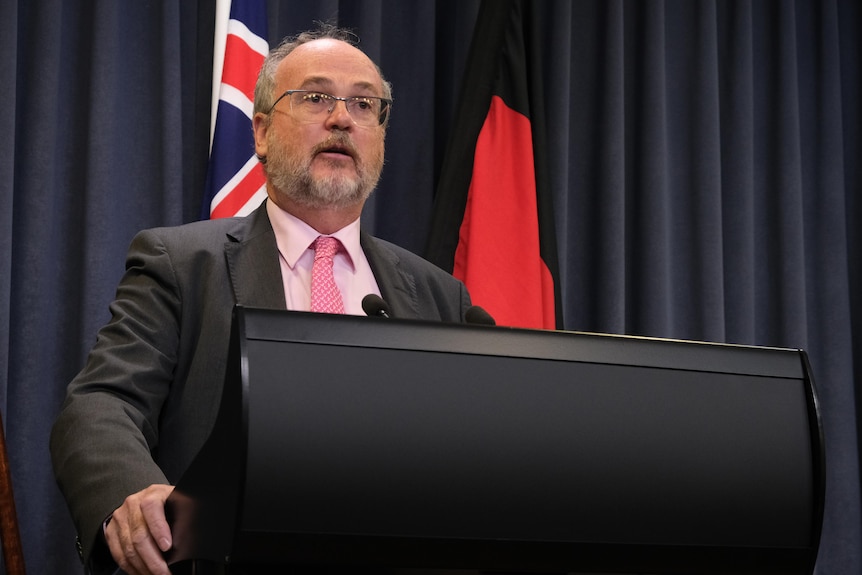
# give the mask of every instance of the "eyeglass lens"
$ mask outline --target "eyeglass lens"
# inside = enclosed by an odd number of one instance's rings
[[[357,125],[369,127],[379,125],[384,121],[389,103],[379,97],[361,96],[342,98],[319,92],[296,91],[290,94],[291,106],[293,111],[300,120],[312,122],[323,119],[333,111],[339,100],[345,102],[347,110],[353,120]]]

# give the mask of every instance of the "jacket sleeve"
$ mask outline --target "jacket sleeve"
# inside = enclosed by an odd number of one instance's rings
[[[177,355],[181,298],[170,256],[155,231],[137,234],[131,245],[126,262],[126,270],[110,308],[111,320],[100,331],[84,368],[68,386],[66,399],[52,429],[50,449],[56,480],[69,506],[79,537],[79,551],[85,563],[90,559],[104,520],[127,496],[155,483],[169,483],[151,454],[159,446],[158,423],[161,408],[169,393]]]

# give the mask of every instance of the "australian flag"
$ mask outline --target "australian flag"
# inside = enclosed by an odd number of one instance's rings
[[[262,167],[255,155],[251,120],[252,116],[254,86],[263,61],[269,50],[267,32],[266,0],[232,0],[230,5],[223,50],[223,65],[220,82],[214,82],[214,89],[218,96],[209,165],[201,217],[205,219],[245,215],[257,207],[265,197],[265,180]],[[220,50],[219,27],[217,22],[216,50]]]

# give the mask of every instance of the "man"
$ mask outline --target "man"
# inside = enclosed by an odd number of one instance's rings
[[[95,572],[111,572],[118,566],[131,575],[170,573],[161,554],[173,544],[164,512],[164,502],[209,433],[217,411],[225,368],[233,305],[301,310],[313,310],[311,283],[316,237],[336,237],[334,263],[338,311],[361,315],[361,298],[370,292],[382,295],[395,317],[462,322],[470,301],[464,285],[408,251],[359,232],[359,215],[383,168],[385,130],[391,105],[390,89],[375,64],[337,29],[325,29],[287,41],[271,52],[262,68],[256,89],[253,124],[256,151],[266,171],[268,200],[247,218],[210,221],[140,232],[130,246],[125,273],[111,307],[112,319],[102,330],[82,372],[73,381],[52,432],[51,451],[56,476],[74,518],[85,563]]]

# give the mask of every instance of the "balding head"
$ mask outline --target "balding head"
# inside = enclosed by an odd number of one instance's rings
[[[392,87],[385,79],[379,67],[357,47],[357,36],[348,30],[330,25],[323,25],[317,30],[303,32],[295,36],[286,38],[268,54],[263,63],[256,83],[254,95],[254,113],[266,113],[281,94],[277,92],[278,82],[278,74],[282,61],[300,47],[307,44],[323,40],[334,41],[339,41],[351,47],[357,52],[363,55],[376,71],[380,84],[381,96],[387,99],[392,100]]]

